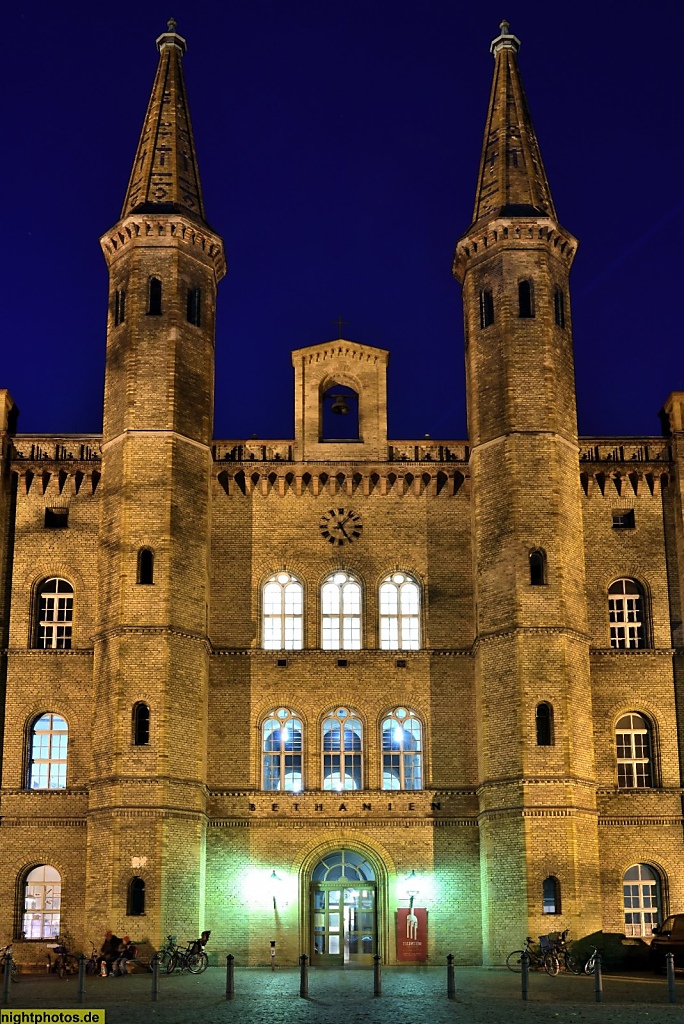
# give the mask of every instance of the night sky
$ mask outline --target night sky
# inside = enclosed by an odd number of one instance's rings
[[[156,39],[172,15],[189,46],[184,65],[208,220],[225,240],[229,269],[219,292],[215,436],[228,439],[293,436],[292,349],[336,338],[339,315],[347,338],[389,350],[389,433],[392,438],[466,438],[461,292],[450,273],[454,243],[470,222],[493,63],[488,47],[503,16],[521,41],[520,66],[559,219],[581,242],[571,278],[580,434],[587,435],[659,434],[658,411],[671,390],[684,390],[682,293],[684,64],[679,57],[684,24],[682,4],[571,3],[434,0],[251,0],[36,4],[18,1],[3,12],[3,337],[0,382],[18,403],[20,432],[100,432],[108,277],[98,241],[119,215],[157,62]]]

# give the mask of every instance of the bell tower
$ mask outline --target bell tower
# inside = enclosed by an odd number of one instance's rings
[[[476,668],[480,821],[485,962],[500,962],[511,935],[537,934],[550,930],[542,915],[544,882],[551,879],[562,905],[563,921],[577,938],[601,927],[588,908],[599,906],[598,844],[589,657],[572,340],[568,279],[577,242],[558,222],[518,67],[519,42],[505,21],[491,47],[494,69],[472,224],[457,244],[452,271],[463,288],[476,612]]]
[[[93,763],[89,789],[87,917],[89,933],[133,933],[131,893],[144,894],[145,932],[156,943],[169,930],[198,935],[203,923],[208,642],[207,637],[210,487],[214,375],[214,324],[217,284],[226,271],[222,242],[206,221],[182,67],[186,44],[172,20],[158,40],[159,63],[120,219],[100,240],[110,273],[103,440],[99,583],[99,629],[94,641]]]

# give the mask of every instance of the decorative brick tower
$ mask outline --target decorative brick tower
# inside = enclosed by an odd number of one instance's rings
[[[583,537],[568,277],[577,242],[558,222],[517,66],[518,41],[504,21],[491,48],[495,63],[472,225],[457,244],[453,270],[463,287],[469,428],[476,616],[476,669],[479,791],[485,962],[499,962],[512,937],[549,931],[549,918],[543,916],[543,896],[554,899],[575,936],[600,928],[597,823]]]
[[[160,60],[120,220],[101,240],[110,275],[103,441],[99,584],[99,630],[94,639],[95,665],[92,771],[89,785],[87,919],[90,928],[125,930],[131,881],[145,892],[146,932],[156,942],[169,930],[191,936],[203,925],[208,652],[207,632],[211,443],[213,418],[215,288],[226,270],[222,242],[206,223],[181,63],[186,45],[172,20],[157,42]],[[141,704],[149,707],[149,736],[135,734],[135,708]]]

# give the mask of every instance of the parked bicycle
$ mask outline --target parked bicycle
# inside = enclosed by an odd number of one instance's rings
[[[53,961],[50,953],[46,953],[46,962],[48,973],[56,973],[61,978],[78,974],[79,960],[75,954],[70,953],[65,944],[58,944],[53,947],[53,951],[56,955]]]
[[[4,948],[0,948],[0,952],[1,972],[4,978],[5,971],[9,965],[10,973],[10,980],[15,983],[19,981],[19,967],[14,960],[12,950],[12,944],[8,944]]]
[[[544,969],[551,976],[555,976],[559,973],[560,967],[559,959],[554,950],[548,935],[538,937],[540,941],[537,945],[530,936],[525,939],[525,948],[516,950],[509,953],[506,959],[506,965],[509,970],[519,974],[522,970],[522,957],[525,952],[529,956],[529,968],[539,970]]]
[[[580,975],[583,970],[583,963],[570,951],[568,941],[569,929],[565,929],[555,940],[550,937],[554,952],[558,959],[561,967],[573,974]]]
[[[601,952],[598,948],[594,947],[583,968],[585,974],[590,975],[594,973],[597,957],[600,961]]]
[[[210,931],[203,931],[199,939],[189,942],[184,950],[176,946],[165,968],[167,973],[171,974],[178,970],[183,971],[187,969],[191,974],[201,974],[208,968],[208,957],[204,949],[210,935]]]
[[[160,970],[165,970],[170,974],[169,966],[177,949],[177,936],[169,934],[165,942],[156,953],[153,954],[150,966],[156,961],[159,963]]]

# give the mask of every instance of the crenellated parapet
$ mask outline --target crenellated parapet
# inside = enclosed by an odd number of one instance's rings
[[[212,446],[212,454],[215,462],[294,462],[294,441],[269,440],[230,441],[215,441]],[[409,440],[388,444],[388,462],[457,462],[467,464],[470,452],[469,444],[462,441],[450,441],[438,442]]]
[[[672,449],[668,441],[658,437],[637,438],[580,438],[580,479],[585,496],[600,496],[612,499],[649,494],[653,496],[661,494],[669,479],[672,461]]]

